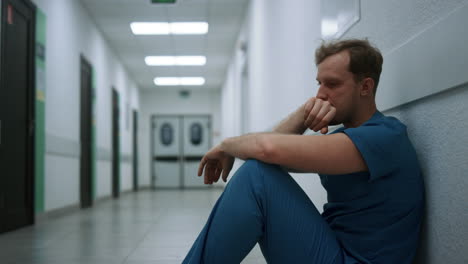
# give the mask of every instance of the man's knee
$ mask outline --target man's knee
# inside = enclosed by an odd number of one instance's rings
[[[244,164],[240,167],[246,167],[246,169],[251,169],[249,170],[255,169],[253,170],[259,169],[257,168],[263,164],[265,164],[261,161],[256,159],[249,159],[244,162]]]
[[[247,174],[252,175],[261,174],[263,170],[269,166],[273,166],[275,165],[268,164],[262,161],[255,159],[249,159],[244,162],[244,164],[238,169],[241,170],[242,170],[243,174]]]
[[[245,186],[245,184],[250,183],[255,179],[258,179],[259,175],[263,162],[253,159],[249,159],[244,162],[238,169],[232,177],[231,181],[229,182],[242,182],[241,184]]]
[[[264,181],[263,177],[267,175],[282,173],[285,173],[280,166],[266,163],[262,161],[254,159],[249,159],[240,167],[233,177],[242,178],[250,182],[255,181]]]

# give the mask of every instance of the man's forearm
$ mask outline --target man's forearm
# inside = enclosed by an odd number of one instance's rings
[[[263,135],[269,133],[252,133],[236,137],[226,138],[220,145],[221,150],[226,153],[232,156],[245,160],[250,158],[257,159],[262,159],[262,155],[264,155],[264,148],[262,142],[261,144],[261,139]]]
[[[304,105],[302,105],[296,110],[278,124],[271,133],[254,133],[246,134],[241,136],[228,138],[224,140],[220,145],[222,151],[232,156],[245,160],[250,158],[262,160],[264,159],[269,145],[266,139],[272,136],[272,133],[287,134],[303,134],[307,128],[304,124]]]
[[[278,124],[273,130],[273,132],[277,133],[286,134],[303,134],[307,128],[304,124],[304,105],[301,105],[297,110],[292,113]]]

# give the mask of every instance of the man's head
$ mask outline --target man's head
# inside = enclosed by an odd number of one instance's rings
[[[375,111],[375,91],[381,74],[383,59],[381,53],[375,48],[371,46],[367,40],[346,40],[323,43],[316,51],[316,63],[318,67],[317,80],[320,86],[316,97],[329,102],[336,108],[336,115],[330,124],[339,124],[352,125],[360,122],[363,116]]]
[[[316,51],[315,56],[316,64],[317,66],[327,58],[343,51],[347,51],[350,59],[348,69],[354,76],[356,82],[359,82],[368,77],[373,79],[374,83],[374,96],[379,82],[380,76],[382,70],[383,58],[379,50],[371,45],[367,39],[363,40],[357,39],[348,39],[350,40],[345,40],[329,42],[324,42]]]

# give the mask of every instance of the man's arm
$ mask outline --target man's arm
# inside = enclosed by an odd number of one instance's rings
[[[283,134],[303,134],[307,128],[309,128],[316,132],[320,131],[323,135],[324,134],[328,133],[328,125],[332,120],[336,113],[336,108],[327,101],[317,98],[313,97],[309,99],[294,112],[282,121],[274,128],[273,132]]]
[[[205,154],[200,164],[198,174],[200,176],[204,173],[204,180],[206,184],[211,184],[218,181],[221,175],[225,182],[234,162],[233,157],[237,157],[245,160],[251,158],[278,165],[298,171],[305,172],[311,172],[323,174],[344,174],[363,171],[369,171],[360,153],[348,136],[342,133],[321,136],[311,135],[306,136],[302,135],[295,135],[272,133],[254,133],[238,137],[228,138]]]
[[[288,116],[277,125],[273,130],[274,133],[287,134],[303,134],[307,128],[304,123],[305,104],[303,104],[295,111]]]
[[[221,173],[224,181],[232,168],[233,157],[244,159],[254,158],[269,163],[277,164],[289,171],[293,172],[344,173],[357,171],[366,169],[364,162],[351,140],[344,135],[314,136],[301,136],[307,128],[318,131],[324,134],[328,132],[328,125],[336,114],[336,110],[329,102],[316,98],[310,98],[307,102],[291,114],[276,127],[272,133],[255,133],[233,138],[228,138],[205,154],[200,163],[198,174],[200,177],[204,171],[205,183],[210,184],[219,180]]]
[[[336,113],[329,103],[313,97],[309,99],[294,112],[292,113],[275,127],[273,132],[283,134],[303,134],[308,127],[309,126],[316,131],[320,130],[324,134],[328,132],[328,124]],[[285,166],[282,166],[284,170],[294,173],[303,173],[304,171]]]
[[[329,174],[343,174],[364,171],[368,170],[366,165],[361,155],[349,137],[343,133],[321,136],[309,135],[311,136],[277,134],[273,133],[256,133],[227,139],[222,142],[220,149],[229,155],[243,159],[254,158],[269,163],[276,164],[299,171]]]

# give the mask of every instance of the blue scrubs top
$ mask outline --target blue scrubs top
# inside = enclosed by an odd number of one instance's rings
[[[346,253],[363,263],[398,264],[412,263],[413,258],[416,250],[424,204],[424,186],[420,168],[415,151],[407,135],[406,126],[395,118],[385,116],[377,111],[368,121],[356,128],[340,128],[331,133],[345,133],[353,142],[361,154],[368,167],[369,171],[342,175],[320,175],[322,185],[327,191],[328,201],[324,206],[323,217],[334,231]]]

